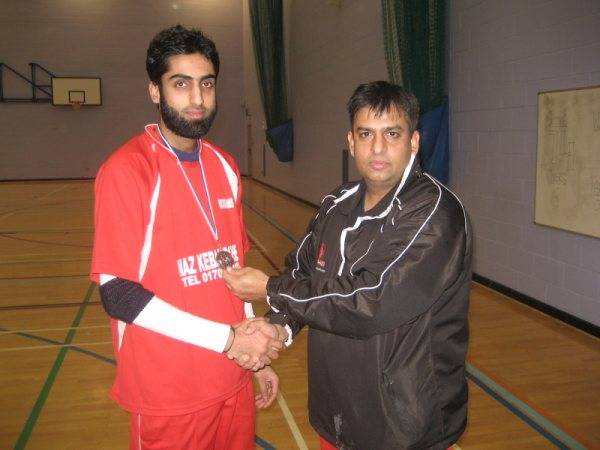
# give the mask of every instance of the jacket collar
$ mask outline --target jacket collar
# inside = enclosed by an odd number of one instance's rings
[[[423,172],[420,163],[418,155],[414,159],[403,186],[399,189],[402,179],[372,208],[367,212],[363,212],[363,207],[366,190],[366,184],[363,178],[359,183],[358,190],[351,196],[341,202],[338,207],[339,212],[348,215],[358,210],[358,215],[363,215],[376,216],[382,213],[393,201],[394,197],[398,196],[416,179],[421,177]]]

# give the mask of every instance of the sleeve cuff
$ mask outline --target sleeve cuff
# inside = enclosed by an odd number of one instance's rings
[[[285,346],[288,347],[293,343],[293,338],[292,331],[290,326],[286,324],[284,327],[288,334],[288,337],[284,343]]]
[[[267,302],[273,311],[279,313],[282,308],[280,297],[276,294],[278,287],[278,281],[277,277],[269,277],[266,287],[267,293]]]

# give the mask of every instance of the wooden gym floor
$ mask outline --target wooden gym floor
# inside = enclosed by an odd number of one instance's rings
[[[128,416],[109,400],[106,394],[115,372],[107,318],[99,302],[98,291],[88,278],[92,237],[93,186],[91,181],[0,182],[0,399],[0,449],[126,449],[128,444]],[[491,449],[600,448],[600,347],[597,339],[474,282],[471,297],[471,337],[468,372],[470,395],[469,426],[458,446],[464,450]],[[252,244],[247,263],[273,274],[280,270],[284,256],[301,236],[314,209],[252,181],[245,180],[245,217]],[[308,422],[306,407],[306,344],[304,331],[274,365],[281,378],[281,393],[274,407],[259,413],[256,444],[258,449],[318,449],[318,441]]]

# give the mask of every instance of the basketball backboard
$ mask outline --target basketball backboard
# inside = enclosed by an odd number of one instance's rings
[[[52,101],[53,105],[79,106],[84,105],[101,105],[101,82],[100,78],[80,78],[58,77],[52,77]]]

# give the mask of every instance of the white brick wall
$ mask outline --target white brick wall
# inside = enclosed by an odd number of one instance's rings
[[[600,240],[533,224],[533,212],[537,131],[537,94],[541,91],[580,87],[600,84],[600,1],[594,0],[484,0],[455,0],[449,3],[449,79],[451,114],[451,184],[462,197],[472,217],[476,238],[475,269],[477,273],[597,325],[600,325]]]

